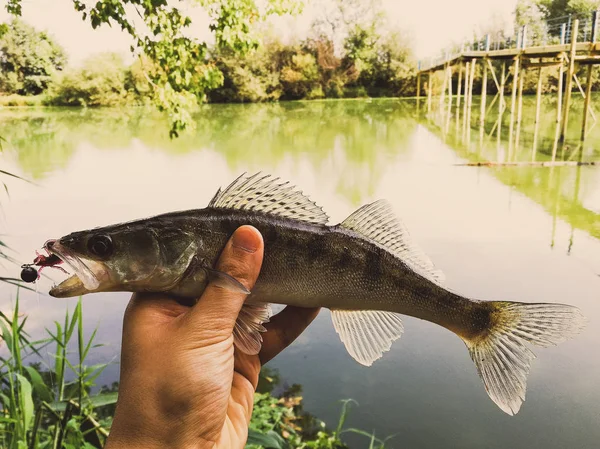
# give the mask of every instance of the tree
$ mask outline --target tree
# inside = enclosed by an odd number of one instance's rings
[[[3,31],[0,35],[0,91],[11,94],[36,95],[44,92],[48,87],[54,74],[62,69],[66,61],[65,52],[50,36],[43,32],[38,32],[32,27],[17,19],[14,19],[3,27]]]
[[[171,122],[170,136],[175,137],[191,123],[190,111],[195,102],[204,100],[208,91],[222,85],[223,75],[215,64],[208,59],[208,43],[190,36],[191,18],[183,13],[178,6],[184,1],[150,0],[100,0],[91,3],[80,0],[72,0],[75,9],[81,13],[83,20],[87,20],[94,29],[106,25],[119,27],[133,38],[132,52],[137,55],[145,55],[154,65],[154,70],[147,74],[154,92],[153,100],[160,110],[168,112]],[[294,13],[300,10],[298,0],[194,0],[205,9],[210,19],[210,29],[219,48],[229,49],[239,54],[244,54],[258,46],[258,40],[254,33],[255,26],[269,16],[275,14]],[[21,15],[21,0],[9,0],[6,9],[12,14]],[[139,21],[134,21],[131,15],[142,19],[143,25],[138,25]]]
[[[528,45],[543,45],[546,41],[548,30],[547,21],[546,23],[547,9],[536,0],[518,0],[515,10],[515,23],[518,27],[527,26],[527,35]]]
[[[580,18],[585,17],[589,17],[594,10],[600,9],[600,0],[538,0],[539,5],[545,9],[545,19],[553,19],[573,15]]]
[[[277,40],[266,44],[242,57],[229,50],[218,52],[213,57],[219,70],[223,73],[224,81],[222,86],[212,90],[209,94],[209,100],[219,102],[261,102],[278,100],[282,92],[276,58],[281,45]]]
[[[344,47],[344,42],[356,27],[367,28],[377,25],[381,25],[384,15],[381,4],[381,0],[333,0],[322,4],[321,14],[316,18],[312,24],[312,31],[316,38],[324,38],[333,43],[335,53],[340,57]]]

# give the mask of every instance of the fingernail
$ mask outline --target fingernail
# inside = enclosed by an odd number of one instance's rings
[[[232,243],[233,247],[241,249],[249,253],[253,253],[257,251],[260,242],[259,242],[251,228],[243,228],[237,230],[234,234]]]

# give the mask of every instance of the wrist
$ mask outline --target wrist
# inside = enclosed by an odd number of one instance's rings
[[[119,432],[115,432],[111,431],[107,439],[104,449],[193,449],[214,449],[215,443],[200,439],[194,439],[194,441],[179,438],[175,435],[167,435],[163,436],[151,435],[147,433],[141,434],[134,432],[125,435]]]
[[[154,425],[132,418],[130,414],[127,419],[121,419],[117,411],[106,442],[104,449],[198,449],[212,449],[216,446],[214,442],[203,439],[197,435],[183,432],[175,426],[165,426],[164,423],[156,423]]]

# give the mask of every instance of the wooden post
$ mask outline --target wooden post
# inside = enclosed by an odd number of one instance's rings
[[[428,92],[427,109],[427,113],[429,116],[431,112],[432,92],[432,71],[429,71],[428,74],[428,86],[427,84]]]
[[[448,86],[448,99],[449,99],[447,108],[446,127],[446,133],[448,132],[450,124],[450,122],[452,114],[453,94],[452,79],[452,66],[448,65],[448,81],[449,79]]]
[[[560,144],[564,142],[568,125],[569,113],[571,98],[572,82],[575,69],[575,61],[577,38],[578,33],[579,19],[574,19],[571,34],[571,41],[569,59],[569,65],[565,87],[565,97],[563,107],[563,112],[560,136],[559,140]]]
[[[498,127],[497,132],[497,140],[499,145],[501,141],[501,133],[503,114],[505,108],[504,102],[505,78],[506,64],[503,60],[502,64],[501,79],[499,93],[500,94],[499,101]]]
[[[417,117],[421,116],[420,115],[420,99],[421,79],[421,74],[422,73],[418,72],[417,77],[417,82],[416,101]]]
[[[584,109],[582,123],[581,134],[580,141],[583,143],[585,139],[586,135],[587,120],[591,95],[592,79],[592,71],[593,65],[589,63],[588,67],[587,78],[586,92],[584,104]],[[583,148],[580,150],[583,151]]]
[[[461,92],[462,74],[463,66],[462,61],[459,64],[458,75],[457,96],[456,108],[457,112],[457,118],[460,114]]]
[[[439,100],[439,111],[440,117],[443,117],[444,108],[446,91],[447,81],[448,76],[448,72],[447,68],[448,66],[447,63],[444,67],[443,72],[444,77]]]
[[[480,139],[483,138],[485,123],[486,108],[487,86],[487,56],[482,63],[482,82],[480,116],[479,124],[480,126]],[[489,34],[488,36],[487,45],[489,45]]]
[[[524,75],[522,72],[519,78],[518,98],[517,103],[518,101],[517,117],[516,126],[515,145],[515,151],[518,152],[520,140],[520,133],[522,117],[523,94],[524,80]]]
[[[540,66],[538,70],[538,77],[536,93],[536,107],[534,128],[533,145],[532,152],[532,156],[531,160],[534,162],[536,158],[537,144],[540,116],[541,101],[542,83],[542,67]]]
[[[475,70],[477,60],[474,57],[471,61],[470,74],[469,79],[468,101],[466,122],[467,128],[467,133],[466,138],[468,143],[470,143],[471,123],[472,100],[473,96],[473,89]]]
[[[514,118],[515,111],[516,105],[518,85],[519,72],[520,68],[520,55],[515,57],[513,68],[513,80],[511,102],[511,107],[509,129],[509,144],[508,155],[510,160],[512,154],[513,142]]]
[[[552,161],[554,162],[556,158],[558,143],[560,135],[560,131],[562,112],[563,81],[564,69],[564,54],[562,51],[559,56],[559,68],[557,96],[557,110],[556,121],[555,136],[553,144],[552,157]],[[564,23],[561,32],[561,42],[563,42],[564,34]]]
[[[467,107],[468,100],[468,96],[469,76],[470,62],[467,61],[465,65],[464,91],[463,112],[463,140],[465,135],[466,131]]]

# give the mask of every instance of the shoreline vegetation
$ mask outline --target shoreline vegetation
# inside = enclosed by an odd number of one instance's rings
[[[81,297],[72,313],[67,310],[62,324],[56,321],[52,330],[46,328],[46,337],[35,341],[28,335],[27,317],[19,311],[20,302],[18,292],[11,315],[0,310],[0,329],[3,346],[0,362],[0,376],[3,380],[1,387],[0,446],[7,449],[35,448],[102,449],[109,434],[118,394],[118,381],[109,386],[98,387],[96,380],[109,363],[90,364],[89,359],[95,348],[102,346],[96,342],[96,328],[87,339],[88,331],[83,328],[83,305]],[[330,428],[323,422],[303,410],[301,385],[295,384],[284,388],[278,371],[263,366],[254,400],[254,406],[246,449],[285,449],[297,448],[318,449],[348,449],[347,445],[341,440],[342,435],[352,433],[360,436],[370,449],[384,449],[388,439],[382,440],[365,431],[344,426],[353,400],[341,400],[341,413],[335,428]]]

